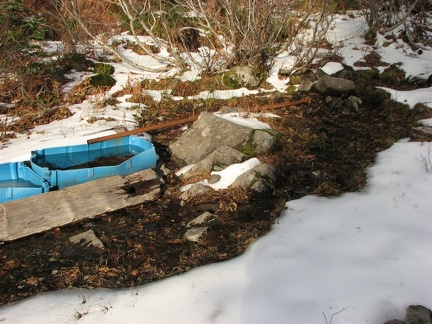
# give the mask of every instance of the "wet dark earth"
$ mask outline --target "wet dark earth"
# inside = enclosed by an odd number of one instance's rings
[[[185,272],[197,266],[227,260],[238,256],[254,241],[269,231],[272,225],[283,210],[287,200],[299,198],[308,194],[330,196],[361,189],[366,183],[365,169],[372,164],[377,153],[389,147],[397,140],[409,137],[413,140],[432,140],[411,132],[416,120],[431,117],[431,109],[411,109],[384,98],[379,101],[362,98],[364,102],[358,111],[348,112],[341,107],[328,107],[325,97],[314,94],[309,96],[309,102],[295,107],[283,108],[272,111],[283,118],[264,120],[281,133],[280,143],[273,153],[258,157],[263,161],[277,166],[279,174],[276,192],[269,196],[259,197],[243,192],[218,191],[212,195],[189,201],[182,206],[178,198],[181,181],[172,172],[164,181],[161,197],[153,202],[101,215],[93,219],[49,231],[11,242],[0,242],[0,306],[41,292],[76,287],[131,287]],[[201,242],[190,242],[183,239],[186,224],[206,210],[219,216],[209,229]],[[177,162],[172,161],[166,151],[168,143],[180,135],[180,130],[172,129],[152,134],[160,157],[171,170],[176,170]],[[105,246],[105,250],[69,243],[69,237],[91,229]]]

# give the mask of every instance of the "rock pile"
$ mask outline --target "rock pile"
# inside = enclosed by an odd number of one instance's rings
[[[180,176],[185,180],[192,178],[197,179],[211,176],[211,172],[221,170],[233,164],[243,162],[252,157],[269,152],[277,143],[278,134],[270,129],[256,129],[236,124],[230,121],[210,113],[203,113],[191,128],[184,132],[177,141],[170,146],[173,158],[181,160],[188,164],[193,164],[192,168]],[[270,165],[257,162],[255,167],[238,177],[229,188],[239,188],[259,194],[272,193],[274,189],[274,185],[276,178],[276,169]],[[186,200],[196,196],[207,194],[213,189],[202,184],[195,184],[182,194],[181,199]],[[217,182],[219,178],[215,176],[210,178],[209,182]]]

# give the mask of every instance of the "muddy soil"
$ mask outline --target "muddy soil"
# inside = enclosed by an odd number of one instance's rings
[[[281,133],[280,145],[275,151],[259,158],[278,167],[280,174],[277,191],[272,196],[258,197],[240,192],[220,191],[208,197],[189,201],[182,207],[178,198],[180,180],[172,174],[165,179],[161,197],[155,202],[101,215],[94,219],[49,231],[11,242],[0,242],[0,306],[41,292],[76,287],[131,287],[178,274],[201,265],[227,260],[238,256],[255,240],[268,232],[283,210],[287,200],[313,194],[329,196],[361,189],[366,183],[365,169],[372,164],[377,153],[389,147],[397,140],[410,137],[414,140],[431,140],[415,137],[411,130],[416,120],[431,117],[430,109],[414,110],[387,100],[380,102],[365,102],[359,111],[347,114],[342,108],[328,109],[324,98],[318,95],[310,95],[310,102],[301,105],[273,111],[283,118],[265,120]],[[205,211],[216,213],[219,217],[212,225],[201,242],[189,242],[182,239],[186,224]],[[172,140],[180,135],[180,130],[172,129],[153,134],[159,156],[170,169],[175,171],[177,163],[170,158],[165,148]],[[68,238],[91,228],[107,249],[102,251],[94,248],[71,244]]]

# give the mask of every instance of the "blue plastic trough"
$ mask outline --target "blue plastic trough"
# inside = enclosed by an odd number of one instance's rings
[[[60,189],[89,181],[116,175],[128,175],[145,169],[154,168],[157,160],[154,145],[140,137],[134,136],[127,136],[121,138],[88,144],[50,148],[33,151],[30,160],[32,168],[38,175],[49,182],[51,189]]]
[[[0,203],[6,202],[31,196],[49,191],[49,183],[39,176],[30,168],[25,166],[23,162],[12,162],[10,163],[6,163],[0,164]]]

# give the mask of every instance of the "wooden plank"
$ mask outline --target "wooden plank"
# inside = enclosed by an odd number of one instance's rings
[[[125,176],[115,176],[88,182],[59,190],[0,204],[0,241],[9,241],[89,218],[111,211],[133,206],[146,202],[152,201],[158,198],[160,194],[160,186],[157,180],[157,176],[153,170],[149,169]]]

